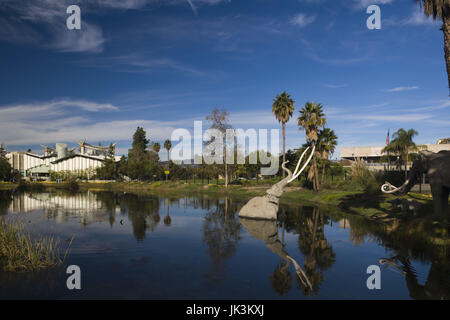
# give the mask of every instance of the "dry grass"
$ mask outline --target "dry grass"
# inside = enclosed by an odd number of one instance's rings
[[[44,237],[34,240],[25,228],[23,223],[16,221],[0,221],[0,271],[20,272],[23,271],[34,271],[55,266],[63,263],[69,251],[73,238],[70,242],[62,258],[60,242],[52,237]]]

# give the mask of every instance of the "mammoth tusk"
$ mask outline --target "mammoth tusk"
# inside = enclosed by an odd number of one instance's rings
[[[302,154],[300,158],[294,171],[294,177],[297,174],[300,164],[303,158],[306,153],[310,148],[311,147],[307,147]]]
[[[296,273],[298,277],[301,281],[302,283],[305,287],[309,287],[311,289],[313,288],[307,276],[303,270],[299,265],[293,258],[288,255],[287,254],[287,259],[288,259],[293,262]]]
[[[409,183],[409,180],[406,180],[404,184],[398,188],[394,186],[388,182],[387,182],[381,186],[381,190],[383,193],[390,194],[400,191]]]
[[[298,178],[298,177],[304,170],[312,158],[314,154],[316,145],[314,145],[310,155],[308,159],[303,166],[300,171],[295,173],[295,175],[287,182],[289,183],[293,181]],[[300,164],[300,161],[299,162]]]

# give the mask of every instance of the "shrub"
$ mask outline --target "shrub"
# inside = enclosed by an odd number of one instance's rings
[[[63,263],[70,249],[70,243],[62,259],[60,255],[60,247],[59,242],[50,237],[33,240],[30,235],[25,229],[23,224],[15,221],[7,221],[9,222],[0,221],[0,271],[33,271],[54,266]]]
[[[352,177],[352,182],[362,189],[366,194],[371,195],[377,195],[381,193],[380,184],[375,173],[370,171],[367,167],[366,162],[360,159],[356,159],[356,160],[352,165],[351,171]]]
[[[79,185],[77,181],[73,179],[71,179],[67,182],[65,183],[64,188],[70,192],[74,193],[79,191]]]

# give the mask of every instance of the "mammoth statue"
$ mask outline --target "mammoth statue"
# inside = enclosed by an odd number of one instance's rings
[[[380,189],[385,193],[394,193],[407,194],[416,183],[418,179],[422,174],[426,174],[430,182],[431,190],[433,198],[434,210],[435,213],[443,213],[448,210],[448,200],[450,192],[450,151],[440,151],[439,153],[435,153],[427,151],[421,151],[418,159],[414,161],[407,181],[400,187],[396,187],[387,182]]]
[[[277,216],[280,196],[281,197],[284,191],[284,187],[289,183],[298,178],[310,161],[315,151],[315,144],[308,159],[300,170],[299,169],[300,164],[304,156],[309,149],[309,147],[305,150],[301,156],[294,172],[293,173],[285,167],[286,162],[282,164],[283,170],[287,172],[288,176],[267,190],[265,196],[252,198],[239,212],[239,217],[258,219],[277,220]]]

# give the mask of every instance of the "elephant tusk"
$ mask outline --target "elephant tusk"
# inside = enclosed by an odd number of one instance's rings
[[[388,182],[387,182],[381,186],[381,190],[383,193],[390,194],[401,191],[409,182],[409,180],[406,180],[404,184],[398,188],[394,186]]]
[[[310,155],[308,159],[303,166],[300,171],[295,174],[288,182],[289,183],[293,181],[298,178],[298,177],[304,170],[308,164],[311,160],[314,154],[316,146],[314,145]],[[299,162],[300,164],[300,161]]]

